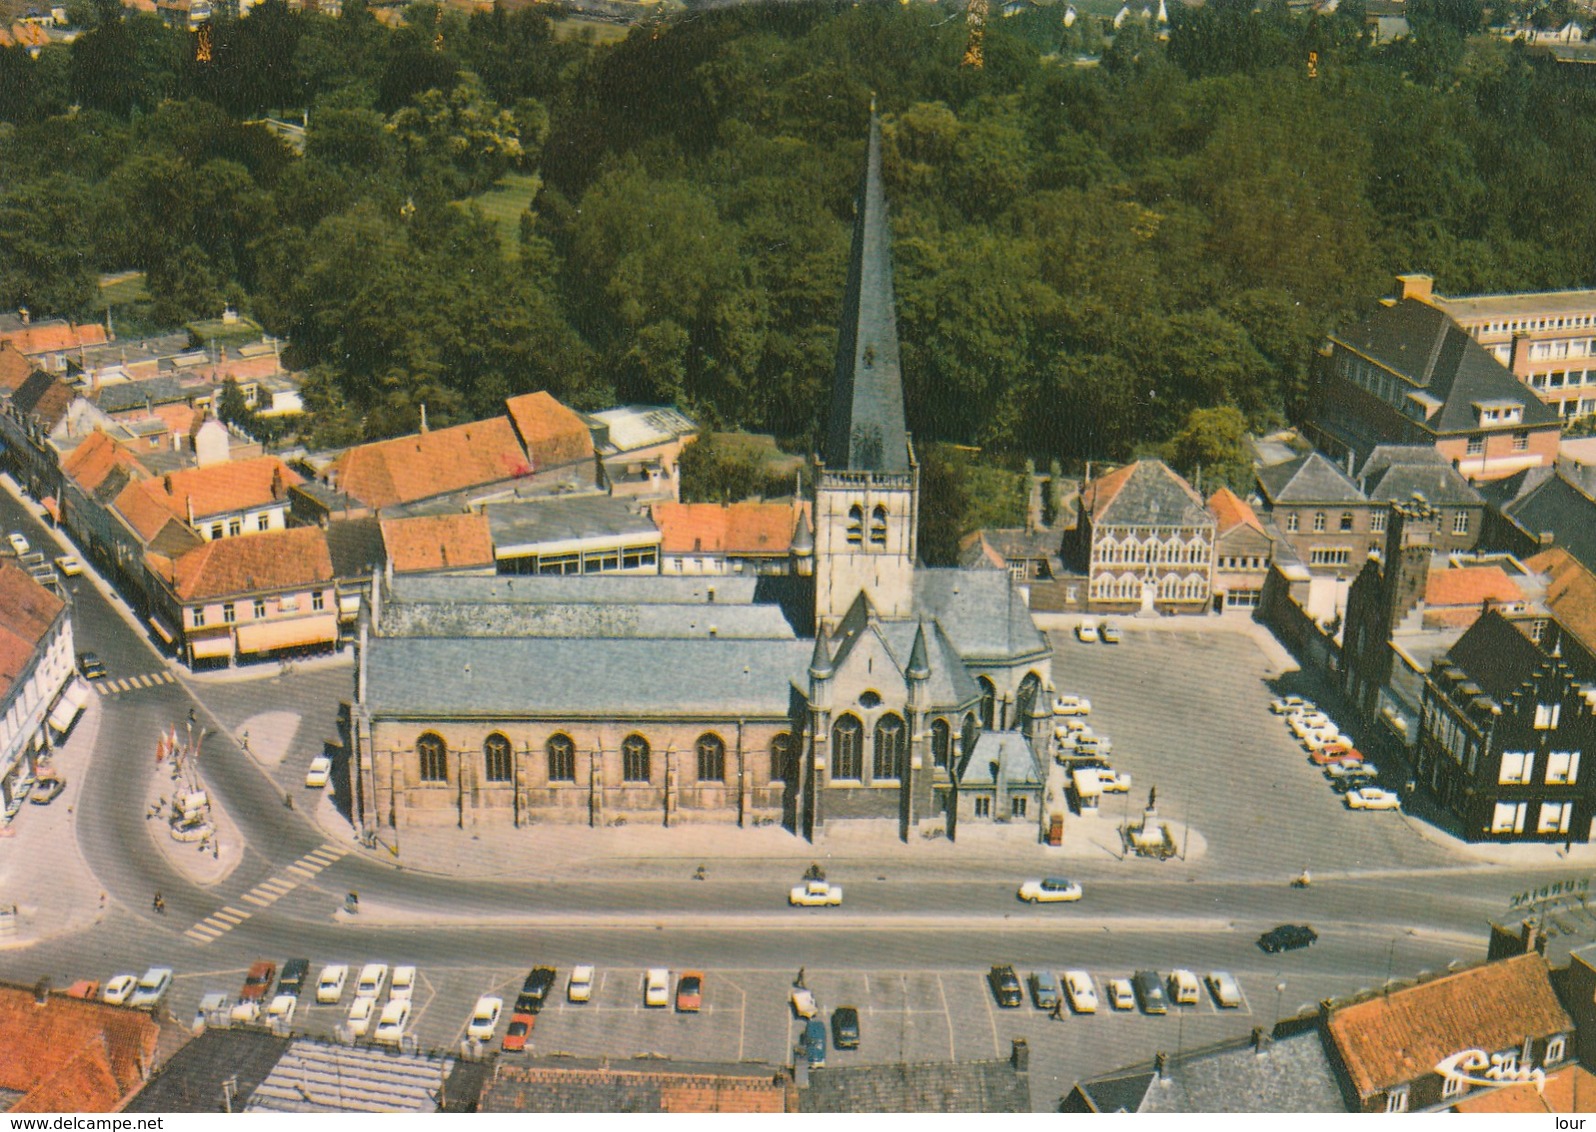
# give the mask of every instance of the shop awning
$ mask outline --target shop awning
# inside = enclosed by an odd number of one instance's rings
[[[257,653],[289,648],[336,644],[338,637],[338,614],[331,613],[322,615],[239,625],[237,629],[239,651],[245,653]]]
[[[1102,794],[1100,778],[1096,768],[1079,768],[1072,771],[1074,785],[1077,795],[1081,797],[1092,797]]]
[[[197,659],[205,659],[232,655],[233,649],[233,637],[229,634],[223,636],[204,638],[190,638],[188,643],[192,656]]]
[[[148,619],[148,623],[152,629],[166,644],[170,645],[174,643],[174,634],[166,628],[160,619],[152,616]]]
[[[88,686],[78,679],[74,679],[66,688],[58,700],[49,717],[50,726],[59,733],[66,733],[87,704],[90,694]]]

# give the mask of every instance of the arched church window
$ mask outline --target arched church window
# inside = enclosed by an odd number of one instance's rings
[[[630,782],[649,782],[651,777],[651,751],[649,743],[639,735],[629,735],[622,743],[623,771],[623,780]]]
[[[873,779],[901,779],[907,763],[907,733],[903,719],[895,714],[888,714],[877,722],[874,731]]]
[[[981,698],[979,711],[981,725],[988,730],[994,730],[996,725],[995,716],[996,688],[992,681],[984,676],[977,678],[977,683],[981,691]]]
[[[447,782],[447,759],[446,746],[443,739],[434,733],[428,732],[419,737],[416,744],[420,777],[423,782]]]
[[[484,743],[485,779],[489,782],[499,783],[510,782],[513,777],[512,750],[510,740],[501,733],[493,733],[488,736]]]
[[[887,510],[884,505],[877,504],[872,511],[870,530],[870,541],[873,546],[885,547],[887,540]]]
[[[546,753],[548,768],[548,777],[550,781],[575,781],[575,750],[573,741],[565,734],[556,734],[548,739],[546,746]]]
[[[860,505],[856,504],[849,508],[846,535],[847,543],[852,546],[861,546],[863,535],[863,510]]]
[[[967,757],[973,750],[977,740],[978,733],[976,716],[972,713],[967,713],[964,718],[961,733],[961,757]]]
[[[703,782],[725,782],[725,748],[724,743],[719,736],[712,733],[707,733],[699,737],[695,746],[697,761],[698,781]]]
[[[946,719],[938,718],[932,721],[931,732],[931,741],[933,765],[942,768],[949,768],[952,742],[952,730]]]
[[[862,771],[862,745],[863,727],[858,718],[846,713],[835,722],[832,732],[832,770],[831,775],[832,779],[860,780]]]
[[[770,749],[770,781],[775,782],[785,782],[789,780],[794,748],[792,734],[783,731],[772,738]]]

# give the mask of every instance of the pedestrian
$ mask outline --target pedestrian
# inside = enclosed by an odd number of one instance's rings
[[[99,905],[101,910],[105,909],[107,902],[107,894],[102,891],[99,898]]]
[[[1063,1008],[1062,999],[1058,999],[1054,1003],[1049,1015],[1051,1019],[1063,1021]]]
[[[805,967],[800,967],[795,978],[794,985],[800,989],[805,989]]]

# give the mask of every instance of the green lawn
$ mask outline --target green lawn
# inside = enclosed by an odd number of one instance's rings
[[[99,307],[124,306],[134,302],[146,300],[150,297],[145,284],[145,275],[141,272],[122,272],[101,277]]]
[[[493,188],[470,199],[498,228],[502,246],[507,255],[515,255],[519,242],[519,228],[521,215],[528,209],[541,184],[540,178],[534,174],[507,174],[496,182]]]

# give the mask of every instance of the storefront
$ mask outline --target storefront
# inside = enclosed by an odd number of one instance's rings
[[[75,678],[66,686],[51,712],[48,721],[50,726],[57,735],[65,735],[70,729],[89,702],[90,692],[89,686],[81,679]]]
[[[240,654],[257,655],[290,650],[330,650],[336,647],[338,639],[338,616],[335,612],[321,615],[284,620],[242,624],[237,627],[237,647]]]

